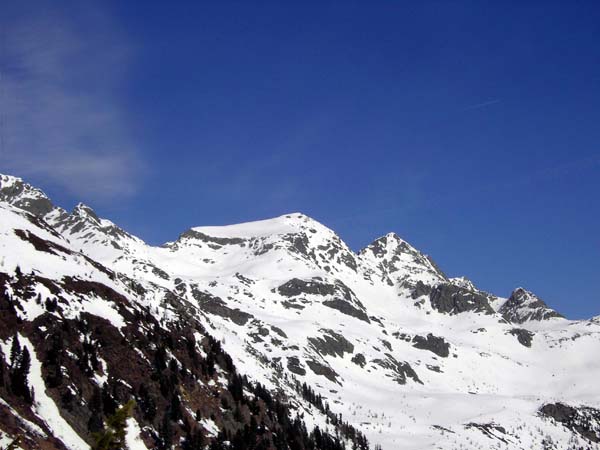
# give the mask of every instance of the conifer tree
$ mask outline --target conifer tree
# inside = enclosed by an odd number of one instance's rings
[[[171,423],[169,411],[165,411],[159,433],[158,445],[157,447],[161,450],[165,450],[170,449],[172,444],[173,438],[173,428]]]
[[[10,360],[11,368],[13,368],[17,366],[21,355],[21,347],[18,339],[18,335],[16,334],[15,334],[12,341],[10,355]]]
[[[116,410],[114,414],[109,417],[106,421],[106,425],[105,429],[95,434],[95,444],[92,448],[95,450],[123,450],[128,448],[125,441],[126,431],[126,422],[129,417],[131,417],[132,411],[135,404],[135,400],[129,400],[126,404]]]

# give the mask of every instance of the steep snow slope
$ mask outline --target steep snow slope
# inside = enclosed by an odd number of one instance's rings
[[[594,382],[600,371],[596,356],[600,346],[600,324],[597,320],[569,322],[530,293],[518,288],[508,300],[482,291],[465,278],[449,279],[433,261],[392,232],[355,254],[333,231],[303,214],[295,213],[263,221],[220,227],[195,227],[161,247],[151,247],[80,205],[70,214],[52,205],[41,192],[16,179],[2,178],[0,200],[28,210],[52,225],[62,239],[91,259],[144,284],[150,292],[172,291],[183,301],[200,308],[202,325],[221,340],[225,349],[247,376],[294,399],[295,380],[306,383],[327,400],[332,410],[366,433],[371,442],[381,444],[384,449],[469,448],[542,448],[552,440],[558,448],[599,447],[596,441],[559,415],[551,420],[542,406],[559,402],[578,407],[600,408],[600,390]],[[304,416],[309,426],[325,423],[318,417]],[[31,207],[31,197],[45,207]],[[6,268],[18,261],[7,256]],[[69,268],[56,267],[55,276]]]
[[[240,378],[230,357],[202,326],[203,312],[172,291],[143,280],[137,281],[115,272],[82,253],[41,219],[11,205],[0,202],[0,375],[0,437],[4,446],[19,437],[23,448],[88,449],[98,430],[118,405],[133,397],[139,404],[127,425],[127,441],[136,448],[169,448],[171,443],[187,444],[186,449],[229,440],[255,439],[267,449],[278,440],[314,440],[294,418],[300,413],[307,416],[306,423],[340,435],[348,446],[362,438],[352,429],[344,427],[321,406],[302,397],[300,386],[288,382],[288,389],[296,395],[282,405],[275,395]],[[17,390],[16,371],[23,357],[12,355],[15,340],[27,350],[31,363],[27,379],[33,401]],[[335,437],[324,438],[319,439],[340,450],[341,446]],[[254,361],[257,370],[267,371],[264,362]],[[165,431],[165,420],[172,430]]]

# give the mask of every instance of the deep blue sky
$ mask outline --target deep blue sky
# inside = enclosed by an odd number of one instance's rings
[[[70,208],[79,200],[151,243],[163,243],[193,225],[235,223],[302,211],[332,228],[355,250],[392,230],[432,256],[450,276],[467,275],[481,288],[506,296],[518,285],[531,289],[563,313],[575,318],[600,314],[600,204],[600,2],[566,2],[252,2],[52,2],[31,4],[14,0],[3,4],[0,20],[2,56],[3,141],[0,170],[20,175],[45,189],[60,204]]]

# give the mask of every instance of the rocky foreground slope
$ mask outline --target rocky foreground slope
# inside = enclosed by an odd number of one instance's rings
[[[193,228],[161,247],[149,246],[80,203],[71,213],[55,206],[42,192],[17,178],[3,175],[0,179],[0,447],[18,438],[22,448],[87,448],[114,429],[115,416],[124,415],[122,439],[132,448],[222,448],[365,448],[404,449],[459,449],[600,448],[600,361],[600,320],[569,321],[522,287],[505,299],[477,289],[467,278],[448,278],[432,260],[392,232],[355,254],[332,230],[299,213],[247,224]]]

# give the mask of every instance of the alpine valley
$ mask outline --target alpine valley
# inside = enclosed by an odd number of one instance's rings
[[[193,228],[160,247],[151,246],[80,203],[71,213],[53,204],[42,191],[13,176],[1,175],[0,180],[0,448],[47,449],[127,448],[238,449],[600,449],[600,317],[578,321],[568,320],[527,289],[517,288],[505,298],[480,290],[466,278],[448,278],[433,260],[393,233],[380,237],[356,254],[332,230],[303,214],[294,213],[263,221],[226,226]]]

